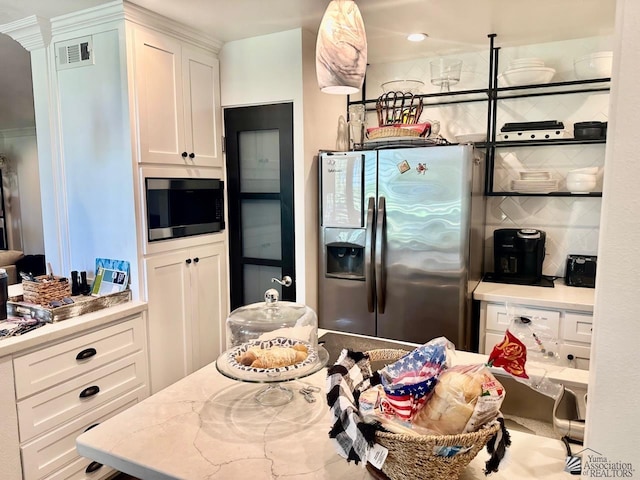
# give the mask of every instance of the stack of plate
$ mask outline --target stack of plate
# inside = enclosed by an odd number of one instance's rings
[[[521,193],[549,193],[558,190],[558,181],[551,178],[551,173],[548,171],[538,171],[520,171],[520,180],[513,180],[511,183],[511,187],[513,191]]]

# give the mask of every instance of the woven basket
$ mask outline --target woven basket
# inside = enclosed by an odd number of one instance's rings
[[[452,435],[410,435],[389,433],[380,431],[376,432],[376,442],[388,449],[388,455],[381,471],[374,469],[376,473],[381,473],[391,480],[420,479],[437,479],[456,480],[477,454],[485,447],[487,443],[501,428],[499,423],[496,421],[475,432]],[[371,362],[394,361],[409,353],[403,350],[379,349],[366,352]],[[467,452],[459,453],[452,457],[445,457],[434,454],[433,450],[435,446],[459,446],[469,448]]]
[[[42,281],[35,282],[24,280],[22,281],[23,289],[23,298],[25,302],[46,306],[51,302],[60,300],[71,295],[71,291],[68,279],[60,277],[54,277],[54,279],[46,282],[43,280],[50,279],[49,275],[42,275],[35,278]]]
[[[420,137],[421,131],[408,128],[404,128],[391,126],[387,126],[385,127],[381,127],[374,130],[370,130],[367,134],[368,139],[374,139],[394,137]]]

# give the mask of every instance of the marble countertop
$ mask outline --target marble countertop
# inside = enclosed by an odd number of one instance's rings
[[[487,282],[480,282],[473,293],[473,299],[491,302],[515,302],[526,305],[553,308],[560,308],[583,312],[593,312],[595,292],[594,288],[587,288],[567,286],[562,279],[556,279],[554,288]]]
[[[147,309],[147,302],[135,301],[131,301],[94,312],[84,314],[80,316],[45,325],[23,335],[0,339],[0,357],[21,352],[46,343],[100,326],[121,318],[139,313]],[[11,285],[9,291],[10,297],[21,293],[21,285]]]
[[[337,454],[329,439],[330,415],[323,394],[316,394],[316,403],[307,403],[297,391],[309,383],[324,389],[326,368],[305,379],[289,382],[282,385],[294,390],[293,400],[284,406],[266,407],[256,403],[255,396],[265,385],[237,382],[221,375],[212,363],[77,437],[78,452],[82,455],[141,479],[167,480],[232,479],[373,479],[365,469],[348,462]],[[499,472],[488,477],[495,480],[528,479],[566,479],[568,474],[563,472],[566,453],[563,444],[558,440],[513,431],[511,446]],[[488,455],[484,449],[472,462],[462,476],[463,480],[486,479],[483,470]]]

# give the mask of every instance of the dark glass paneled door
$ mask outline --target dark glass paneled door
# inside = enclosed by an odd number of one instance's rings
[[[262,301],[266,290],[273,287],[279,290],[281,299],[295,301],[294,224],[293,179],[293,104],[279,104],[225,109],[224,115],[225,123],[230,253],[231,308]],[[283,287],[270,281],[273,277],[281,279],[288,274],[294,281],[290,287]]]

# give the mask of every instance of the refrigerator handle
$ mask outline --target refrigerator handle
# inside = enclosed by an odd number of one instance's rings
[[[386,202],[385,197],[380,196],[378,202],[377,225],[377,231],[375,235],[375,278],[378,313],[384,313],[385,309],[386,293],[385,255],[386,231]]]
[[[367,294],[367,307],[369,312],[374,312],[375,306],[374,301],[375,279],[373,255],[375,243],[375,230],[374,226],[375,216],[375,197],[369,197],[368,202],[366,228],[365,251],[365,286]]]

